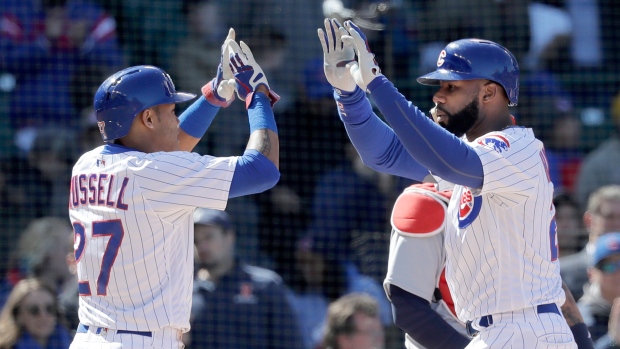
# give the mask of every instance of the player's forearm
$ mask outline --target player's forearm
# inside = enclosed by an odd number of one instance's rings
[[[248,109],[248,115],[251,134],[246,149],[253,149],[258,151],[266,157],[279,169],[279,141],[278,132],[273,112],[268,95],[268,89],[266,93],[262,85],[257,89],[258,93],[253,94],[251,103]]]
[[[562,313],[572,332],[579,349],[591,349],[595,347],[589,333],[587,325],[585,325],[583,317],[571,292],[567,285],[562,281],[562,287],[566,296],[566,301],[561,307]]]
[[[566,301],[561,307],[562,312],[569,326],[573,326],[579,323],[583,323],[584,320],[575,300],[570,290],[566,284],[562,281],[562,287],[566,297]]]
[[[394,285],[390,285],[390,292],[393,305],[394,320],[396,325],[404,331],[417,342],[427,348],[432,349],[462,349],[466,347],[470,340],[458,332],[430,307],[427,301]]]
[[[339,114],[345,126],[348,136],[358,152],[364,164],[376,171],[421,181],[428,175],[428,170],[415,161],[406,151],[391,128],[382,121],[372,111],[370,104],[363,91],[358,88],[352,95],[344,97],[335,95]]]
[[[181,130],[178,137],[180,143],[179,146],[180,150],[185,151],[192,151],[203,136],[211,124],[220,107],[212,105],[203,97],[199,97],[196,101],[185,110],[179,117],[179,126]]]
[[[378,77],[371,82],[368,87],[372,97],[381,112],[392,128],[407,151],[414,159],[433,173],[450,182],[467,186],[473,188],[481,188],[483,183],[483,171],[480,159],[476,152],[464,142],[436,124],[416,107],[409,102],[385,77]]]

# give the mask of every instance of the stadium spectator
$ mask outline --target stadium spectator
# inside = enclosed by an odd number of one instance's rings
[[[260,247],[275,263],[277,272],[288,282],[295,268],[290,261],[293,257],[293,252],[297,240],[302,237],[310,218],[314,190],[321,175],[342,163],[345,158],[344,146],[348,141],[334,106],[333,97],[333,90],[325,78],[322,58],[312,58],[306,60],[303,73],[300,78],[297,98],[284,111],[275,112],[281,134],[281,178],[278,184],[268,192],[258,195],[261,209],[260,232]]]
[[[57,293],[68,284],[74,282],[70,268],[73,256],[73,233],[69,219],[47,216],[31,221],[20,237],[15,258],[21,275],[25,277],[35,277],[52,286],[57,288]]]
[[[115,20],[106,13],[98,5],[87,0],[4,0],[0,13],[3,24],[0,29],[0,70],[12,74],[16,80],[16,87],[12,92],[10,110],[10,119],[19,139],[18,146],[27,151],[32,140],[31,130],[47,126],[76,128],[79,120],[78,113],[72,104],[70,87],[72,78],[79,66],[86,65],[97,65],[111,70],[123,65],[123,57],[117,42]]]
[[[360,271],[372,277],[379,282],[383,281],[385,274],[384,266],[387,261],[389,238],[385,232],[389,230],[389,209],[398,193],[402,190],[401,181],[388,174],[376,172],[365,165],[351,143],[347,141],[344,146],[346,159],[320,177],[315,187],[312,205],[311,218],[307,231],[313,238],[316,244],[322,245],[328,253],[338,257],[342,262],[353,262]],[[383,237],[382,246],[377,245],[372,251],[373,255],[360,256],[354,247],[356,238],[364,239],[375,232],[381,232]],[[362,270],[363,264],[361,258],[372,258],[381,263],[381,267],[373,270]]]
[[[298,317],[299,324],[301,328],[303,347],[307,349],[314,349],[320,344],[329,304],[344,295],[352,293],[364,293],[370,296],[378,302],[381,324],[385,327],[393,327],[391,311],[391,306],[380,283],[368,276],[361,274],[353,264],[337,258],[334,250],[320,243],[316,243],[310,235],[299,240],[295,255],[295,262],[297,273],[300,279],[291,284],[291,288],[294,292],[290,294],[292,303]]]
[[[69,332],[63,323],[59,311],[54,289],[35,277],[22,280],[16,284],[0,314],[0,348],[5,349],[65,349],[69,348],[71,341]]]
[[[588,281],[588,275],[587,270],[594,252],[594,244],[599,237],[609,232],[620,231],[620,185],[608,185],[600,188],[589,196],[587,210],[583,216],[583,221],[588,234],[588,241],[585,247],[578,253],[560,258],[561,270],[560,270],[562,278],[570,290],[576,300],[580,299],[584,292],[583,288]]]
[[[594,250],[589,264],[588,273],[588,277],[589,281],[584,290],[584,294],[577,303],[591,334],[593,341],[597,341],[602,336],[607,333],[611,309],[614,299],[620,297],[620,232],[610,232],[598,238],[594,245]]]
[[[128,62],[128,66],[147,65],[155,65],[169,72],[173,64],[173,54],[179,43],[179,39],[184,33],[184,20],[182,12],[183,0],[96,0],[116,19],[118,26],[118,38]]]
[[[224,211],[197,208],[194,214],[194,237],[197,255],[197,260],[192,307],[191,331],[185,341],[189,348],[247,348],[284,349],[301,348],[301,342],[296,319],[286,296],[289,291],[277,274],[270,270],[245,264],[243,257],[235,252],[235,241],[237,234],[229,215]]]
[[[340,297],[329,305],[328,309],[325,329],[321,349],[380,349],[384,348],[385,342],[384,330],[379,315],[379,306],[376,300],[367,295],[358,293],[353,293]]]
[[[614,299],[611,309],[610,314],[610,318],[609,323],[608,332],[597,340],[595,343],[595,349],[620,349],[620,297]]]
[[[556,226],[558,233],[558,243],[560,254],[563,257],[577,253],[582,250],[587,242],[588,236],[583,226],[581,218],[580,209],[577,203],[569,193],[560,192],[554,196],[553,202],[556,210],[555,219],[556,217]]]
[[[614,98],[611,105],[611,114],[616,133],[607,140],[602,143],[585,157],[580,168],[577,179],[576,188],[577,199],[583,208],[589,195],[598,188],[605,185],[616,184],[620,185],[620,153],[620,92]]]

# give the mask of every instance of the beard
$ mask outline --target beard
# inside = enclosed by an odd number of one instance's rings
[[[459,138],[463,136],[475,123],[478,119],[479,107],[477,97],[474,97],[471,102],[464,107],[459,111],[453,114],[448,112],[439,106],[437,106],[437,109],[443,111],[447,116],[447,122],[440,122],[439,125]]]

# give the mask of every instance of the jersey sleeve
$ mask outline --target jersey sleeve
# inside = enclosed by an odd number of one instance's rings
[[[177,208],[185,208],[202,207],[222,210],[226,208],[230,186],[238,157],[224,157],[202,156],[195,153],[181,152],[151,153],[142,160],[136,160],[133,164],[129,163],[129,171],[133,171],[136,181],[136,185],[140,186],[141,191],[154,211],[166,211]]]
[[[471,188],[474,195],[479,195],[492,192],[500,195],[511,196],[512,200],[503,200],[504,205],[511,205],[511,201],[516,204],[527,197],[527,193],[534,191],[541,180],[550,181],[544,150],[541,142],[534,137],[531,129],[516,127],[503,132],[491,132],[477,139],[470,144],[479,156],[483,166],[484,179],[482,188]]]

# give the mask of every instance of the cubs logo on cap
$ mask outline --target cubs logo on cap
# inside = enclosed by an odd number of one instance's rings
[[[620,255],[620,232],[610,232],[602,235],[596,240],[595,245],[595,249],[592,257],[591,266],[596,266],[597,265],[606,258],[616,255]]]
[[[442,50],[439,55],[438,57],[437,64],[438,67],[442,66],[444,64],[446,55],[446,51],[444,50]]]

